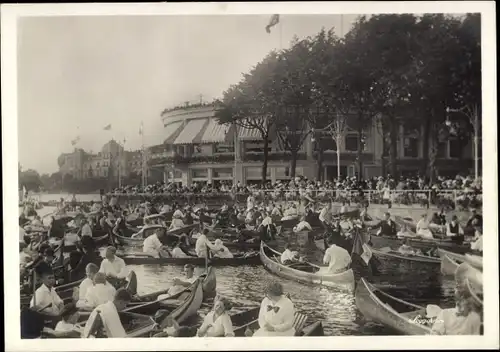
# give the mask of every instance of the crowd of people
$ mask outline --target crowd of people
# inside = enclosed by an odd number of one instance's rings
[[[482,186],[481,177],[476,180],[471,176],[450,178],[438,177],[432,184],[421,177],[405,177],[395,178],[390,176],[373,178],[360,180],[356,177],[343,177],[329,181],[316,181],[300,176],[291,180],[271,182],[256,184],[243,184],[239,182],[235,185],[230,181],[219,181],[212,183],[195,182],[189,186],[176,183],[164,183],[160,182],[143,187],[139,185],[117,188],[111,193],[134,195],[143,194],[154,195],[174,195],[178,197],[204,197],[208,198],[220,196],[245,197],[252,194],[262,198],[281,199],[295,199],[301,196],[307,196],[311,198],[329,198],[341,203],[399,204],[428,206],[432,205],[452,209],[461,208],[466,209],[471,207],[476,208],[480,207],[482,203]]]

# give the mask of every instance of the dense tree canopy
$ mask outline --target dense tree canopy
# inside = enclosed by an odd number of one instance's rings
[[[344,38],[337,38],[333,31],[322,31],[315,36],[293,41],[289,49],[271,53],[259,63],[237,84],[229,88],[224,94],[218,115],[220,123],[231,123],[259,130],[266,145],[264,149],[263,176],[265,181],[267,162],[267,142],[273,132],[283,149],[289,152],[293,177],[298,152],[311,131],[323,130],[338,118],[348,119],[348,125],[358,132],[358,173],[362,171],[361,159],[363,132],[375,124],[381,127],[390,174],[396,175],[398,170],[398,154],[399,126],[412,122],[415,131],[423,142],[422,172],[434,177],[438,145],[452,134],[466,145],[470,139],[472,131],[472,117],[475,112],[481,114],[481,51],[480,14],[470,14],[460,17],[432,14],[417,16],[411,14],[383,15],[359,18]],[[321,143],[317,143],[317,162],[321,163]],[[450,114],[448,109],[459,109],[465,113]]]

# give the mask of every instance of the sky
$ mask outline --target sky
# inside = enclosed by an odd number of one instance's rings
[[[207,100],[218,98],[230,85],[235,83],[271,50],[288,47],[295,34],[300,38],[314,35],[323,28],[328,29],[334,27],[339,35],[345,34],[356,19],[356,15],[303,15],[282,15],[280,23],[269,34],[264,31],[271,15],[161,15],[155,16],[74,16],[21,18],[18,23],[18,107],[19,161],[24,169],[32,168],[41,173],[52,173],[58,170],[57,159],[60,154],[74,150],[71,141],[80,136],[78,147],[96,154],[109,139],[124,141],[126,150],[141,149],[140,123],[144,123],[145,145],[159,144],[163,140],[160,114],[163,109],[179,105],[186,101]],[[109,132],[102,129],[109,123],[112,127]]]

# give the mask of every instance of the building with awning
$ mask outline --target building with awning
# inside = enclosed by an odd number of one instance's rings
[[[192,119],[185,122],[183,127],[177,137],[172,143],[173,145],[192,144],[196,144],[200,143],[204,132],[210,120],[202,117],[201,119]]]

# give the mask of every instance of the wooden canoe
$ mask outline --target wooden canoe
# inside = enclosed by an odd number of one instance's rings
[[[440,256],[440,257],[444,257],[445,255],[457,262],[461,263],[461,262],[465,261],[465,256],[466,255],[457,253],[442,249],[443,248],[438,248],[438,252]]]
[[[437,266],[441,264],[440,258],[436,258],[422,255],[404,255],[398,252],[393,250],[387,251],[383,251],[379,249],[370,248],[373,254],[380,258],[385,258],[414,263],[418,263],[425,264],[438,267]]]
[[[280,258],[282,253],[274,250],[264,243],[262,241],[260,252],[260,259],[266,269],[272,273],[285,278],[302,283],[332,287],[344,288],[353,291],[355,283],[353,269],[348,269],[347,271],[337,274],[316,274],[322,267],[306,262],[300,264],[310,269],[310,272],[302,270],[298,270],[280,263]]]
[[[198,278],[192,285],[179,293],[161,301],[156,300],[149,302],[131,305],[124,310],[124,312],[131,312],[148,315],[155,314],[160,310],[165,310],[164,312],[160,312],[160,316],[157,321],[162,328],[166,328],[167,317],[169,316],[175,319],[180,324],[190,317],[196,314],[198,310],[201,306],[203,301],[203,278]]]
[[[232,314],[231,319],[233,326],[233,330],[236,337],[244,337],[249,330],[253,332],[259,329],[258,314],[259,316],[260,307],[256,307],[240,313]],[[321,321],[319,321],[308,323],[309,317],[296,311],[294,319],[294,327],[296,330],[295,336],[324,336],[323,326]]]
[[[61,299],[66,302],[70,300],[72,298],[75,286],[76,287],[78,287],[83,280],[83,278],[81,279],[76,281],[61,285],[55,287],[55,290]],[[29,306],[32,295],[30,294],[28,295],[25,294],[21,295],[21,306],[24,307]]]
[[[420,238],[406,237],[404,238],[409,240],[409,245],[414,248],[427,251],[437,246],[438,247],[456,253],[462,254],[466,253],[470,251],[470,244],[457,244],[448,239],[426,239]],[[378,248],[387,247],[396,248],[400,246],[402,242],[402,239],[397,237],[371,235],[371,240],[373,247]]]
[[[444,254],[441,258],[441,268],[440,270],[442,274],[446,276],[450,276],[455,275],[455,273],[460,264],[457,260],[453,258],[446,254]]]
[[[465,261],[466,261],[472,266],[477,269],[482,271],[483,269],[483,259],[481,256],[469,254],[465,254]]]
[[[96,247],[100,247],[109,244],[109,234],[104,234],[100,236],[93,236],[92,238]],[[77,249],[77,245],[76,242],[72,241],[65,240],[64,247],[64,252],[68,253],[73,251]],[[56,250],[61,246],[62,242],[62,240],[58,240],[60,241],[53,241],[50,243],[56,246]]]
[[[205,265],[205,258],[194,257],[178,258],[155,258],[144,253],[138,253],[136,254],[124,255],[122,258],[126,264],[141,265],[181,265],[190,264],[198,266],[202,266]],[[253,265],[260,264],[259,252],[253,252],[242,255],[237,255],[233,258],[213,258],[209,259],[208,264],[210,266],[230,266]]]
[[[357,308],[364,316],[367,319],[383,325],[400,334],[407,335],[426,335],[430,334],[432,325],[430,327],[431,320],[426,318],[426,311],[425,307],[419,306],[394,297],[384,292],[368,282],[362,277],[357,286],[355,296],[355,300]]]

